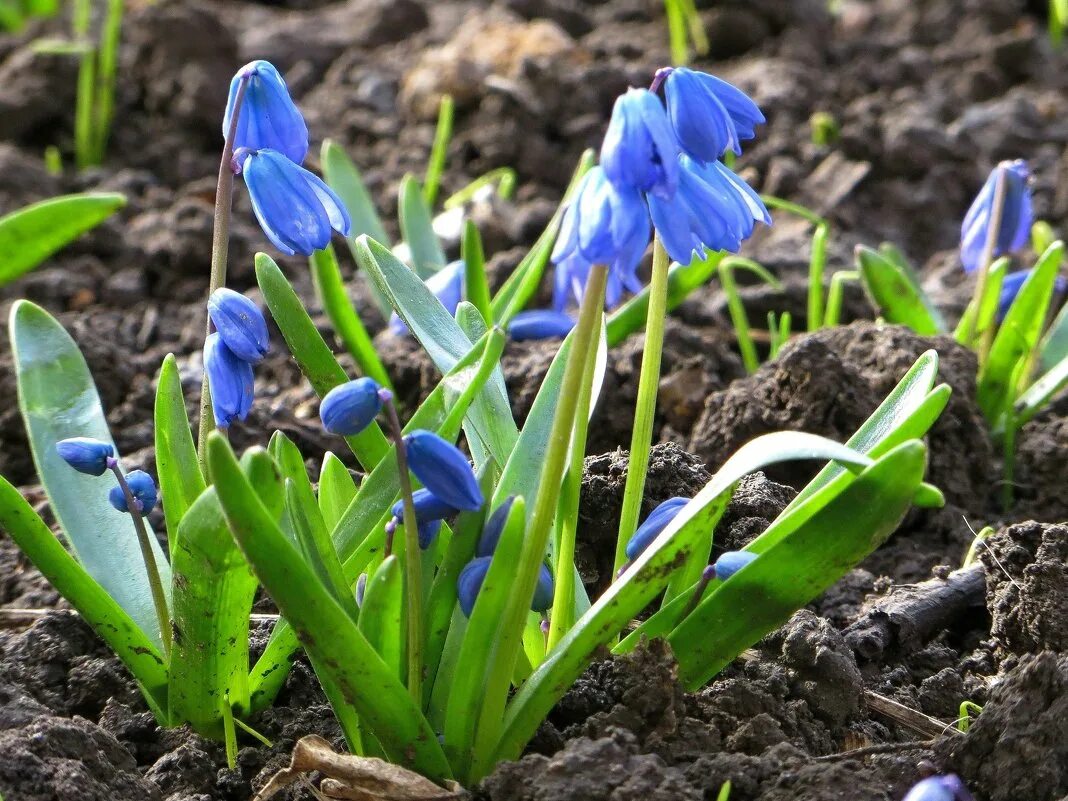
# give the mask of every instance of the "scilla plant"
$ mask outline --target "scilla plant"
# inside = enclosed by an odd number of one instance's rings
[[[83,357],[57,322],[32,303],[15,304],[11,325],[20,401],[38,470],[69,552],[11,484],[0,480],[0,524],[127,665],[161,725],[188,724],[236,749],[237,731],[272,702],[302,647],[354,753],[381,756],[438,781],[476,782],[502,760],[518,757],[545,716],[594,656],[607,647],[625,652],[646,635],[670,641],[687,687],[697,687],[880,545],[912,504],[938,504],[941,495],[923,482],[926,454],[921,439],[947,403],[948,387],[933,387],[937,358],[927,353],[846,445],[799,432],[770,433],[740,448],[693,499],[675,499],[639,525],[667,293],[668,258],[687,265],[715,249],[736,249],[767,213],[755,194],[719,158],[752,133],[755,106],[737,90],[700,73],[658,74],[653,91],[628,93],[618,102],[598,166],[581,174],[562,214],[498,293],[447,310],[432,288],[388,248],[361,233],[350,243],[362,267],[443,376],[403,423],[388,386],[370,374],[350,380],[279,268],[265,253],[255,259],[259,287],[287,346],[317,395],[322,427],[345,443],[365,474],[358,486],[339,457],[327,452],[314,485],[298,447],[279,431],[263,446],[236,454],[225,435],[254,405],[254,368],[271,346],[265,319],[253,302],[225,288],[227,231],[234,174],[242,174],[265,234],[281,251],[315,257],[352,222],[339,196],[302,166],[308,134],[277,70],[257,61],[236,75],[226,116],[204,359],[206,376],[199,448],[193,441],[174,357],[167,357],[159,374],[155,419],[157,476],[123,469]],[[589,599],[573,564],[587,425],[604,379],[609,325],[604,313],[606,292],[636,286],[632,270],[655,230],[654,271],[645,306],[647,344],[620,538],[618,576],[600,598]],[[514,422],[499,363],[508,327],[537,283],[553,250],[559,283],[579,307],[521,430]],[[768,530],[740,552],[713,553],[713,532],[739,480],[755,470],[792,458],[829,462]],[[249,665],[249,621],[253,594],[261,584],[281,614],[259,659]],[[170,554],[158,548],[145,516],[161,498]],[[660,607],[635,633],[620,639],[635,616],[659,599]]]

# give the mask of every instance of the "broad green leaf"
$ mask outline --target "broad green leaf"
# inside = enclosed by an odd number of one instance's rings
[[[368,579],[358,621],[359,630],[398,679],[402,681],[405,670],[404,654],[406,625],[404,621],[404,592],[403,573],[397,555],[391,555],[385,559]]]
[[[329,534],[314,499],[306,497],[298,484],[291,479],[285,479],[286,507],[296,535],[298,547],[306,563],[315,573],[320,583],[332,593],[338,602],[355,622],[357,611],[354,595],[350,591],[344,578],[341,564],[329,538]]]
[[[113,443],[96,388],[85,361],[72,338],[45,310],[27,301],[17,301],[11,311],[10,332],[18,385],[19,404],[26,427],[35,464],[53,511],[81,565],[138,624],[157,648],[162,648],[158,622],[134,525],[129,514],[117,512],[106,498],[116,479],[109,473],[98,477],[78,473],[59,457],[54,444],[63,439],[81,436]],[[170,568],[155,540],[150,534],[163,587],[170,588]]]
[[[975,306],[974,301],[968,304],[954,332],[954,337],[958,343],[974,349],[987,330],[996,324],[996,317],[999,304],[1002,283],[1011,263],[1006,256],[997,260],[989,267],[982,297],[979,304],[980,309],[977,322],[972,326],[972,320],[975,316]],[[971,334],[971,340],[966,338]]]
[[[1068,357],[1068,304],[1064,304],[1044,335],[1041,347],[1041,365],[1044,370],[1049,371]]]
[[[341,518],[345,510],[357,494],[357,485],[348,470],[338,457],[331,452],[327,452],[324,457],[320,474],[317,494],[320,511],[328,528],[332,530]]]
[[[860,245],[856,251],[856,259],[864,285],[874,304],[888,322],[907,326],[920,335],[933,336],[945,330],[945,326],[937,311],[913,277],[911,273],[876,251]]]
[[[1006,424],[1012,425],[1018,428],[1029,421],[1048,404],[1055,394],[1068,383],[1068,353],[1064,358],[1036,380],[1025,392],[1021,394],[1014,405],[1013,419]]]
[[[273,260],[263,252],[256,255],[257,280],[271,313],[302,372],[308,379],[317,395],[321,398],[333,388],[348,381],[349,377],[338,363],[309,316],[302,302]],[[359,434],[344,438],[364,469],[372,469],[386,453],[388,442],[377,423],[373,422]]]
[[[492,320],[492,312],[489,287],[485,270],[485,261],[482,241],[477,225],[468,218],[464,223],[461,258],[465,266],[465,297],[479,312],[484,321]]]
[[[387,666],[283,534],[245,478],[226,440],[214,432],[208,443],[208,460],[231,531],[255,572],[301,640],[319,670],[333,684],[386,751],[390,760],[439,782],[450,777],[450,768],[435,734],[393,671]]]
[[[205,483],[198,459],[188,417],[176,360],[173,354],[168,354],[163,363],[159,375],[154,410],[156,463],[161,496],[166,500],[163,507],[172,553],[178,536],[179,525],[188,510],[205,489]]]
[[[97,225],[126,204],[124,195],[113,193],[87,193],[57,197],[22,208],[0,218],[0,285],[6,284],[35,267],[54,253]]]
[[[402,181],[398,198],[398,210],[400,227],[404,241],[408,246],[411,255],[412,267],[417,275],[424,280],[436,273],[446,264],[445,256],[433,227],[430,209],[428,208],[418,181],[414,176],[407,175]]]

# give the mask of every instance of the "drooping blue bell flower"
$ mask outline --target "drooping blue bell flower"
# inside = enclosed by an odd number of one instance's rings
[[[224,287],[213,292],[208,301],[208,313],[222,340],[235,355],[253,365],[258,364],[269,351],[269,335],[266,321],[258,306],[244,295]]]
[[[417,529],[419,546],[422,551],[428,549],[438,536],[442,525],[442,520],[436,519],[422,522],[418,524]]]
[[[322,400],[320,406],[320,416],[324,429],[330,433],[345,436],[354,436],[368,427],[381,410],[383,403],[380,385],[370,377],[362,377],[332,388]]]
[[[669,202],[650,196],[649,207],[655,229],[669,256],[683,266],[690,264],[694,257],[703,258],[705,250],[737,252],[743,240],[749,237],[758,221],[771,225],[771,217],[759,196],[738,176],[718,160],[705,165],[683,154],[680,158],[679,189]]]
[[[725,581],[757,558],[757,554],[745,551],[728,551],[721,554],[714,564],[715,577],[721,581]]]
[[[236,356],[225,344],[217,332],[210,335],[206,340],[204,350],[204,368],[209,385],[214,416],[218,428],[226,429],[236,420],[243,421],[247,418],[252,406],[254,395],[254,377],[252,365]]]
[[[347,236],[351,226],[350,218],[340,198],[317,176],[272,149],[263,149],[256,151],[243,151],[235,155],[235,162],[239,164],[251,199],[255,216],[268,239],[280,250],[289,255],[301,254],[307,256],[328,246],[333,230]]]
[[[251,150],[272,149],[277,151],[296,164],[302,164],[309,149],[309,137],[306,123],[291,98],[286,83],[275,67],[267,61],[257,60],[246,65],[232,78],[222,129],[224,138],[228,133],[241,80],[247,78],[248,82],[238,122],[233,149],[244,148]]]
[[[459,510],[478,510],[485,501],[469,461],[459,449],[433,432],[419,429],[403,437],[410,470],[427,489],[445,503]]]
[[[927,777],[911,788],[902,801],[974,801],[972,796],[960,778],[954,774]]]
[[[609,180],[621,189],[631,189],[669,199],[674,193],[677,183],[679,146],[672,131],[665,109],[657,96],[647,89],[631,89],[616,99],[609,125],[602,143],[600,162]]]
[[[115,451],[113,445],[92,438],[82,437],[75,437],[62,440],[56,443],[56,450],[60,457],[76,470],[89,475],[100,476],[110,467],[109,460],[114,458]]]
[[[428,521],[448,519],[457,514],[459,510],[442,501],[425,487],[413,491],[413,505],[415,509],[417,523],[421,524]],[[403,499],[396,501],[392,508],[392,513],[399,523],[404,520],[404,512]]]
[[[551,608],[553,602],[554,592],[554,583],[552,574],[547,565],[543,563],[540,567],[538,579],[530,607],[532,611],[541,613],[546,611]]]
[[[447,265],[425,280],[425,285],[438,299],[449,314],[454,315],[463,297],[465,273],[465,263],[461,260],[456,260]],[[399,336],[405,335],[409,332],[408,325],[394,312],[391,317],[389,325],[391,331]]]
[[[627,543],[625,551],[628,560],[632,561],[640,555],[672,521],[690,499],[679,497],[673,497],[659,504],[647,517]]]
[[[1021,249],[1026,246],[1034,220],[1029,182],[1029,170],[1026,162],[1022,160],[1000,162],[991,173],[966,214],[962,224],[960,252],[962,264],[966,272],[972,272],[980,267],[990,228],[996,198],[999,175],[1005,183],[1004,201],[1000,224],[996,233],[995,246],[991,258],[997,258]]]
[[[461,572],[457,581],[457,594],[461,609],[466,617],[470,617],[479,592],[491,565],[492,556],[479,556],[467,564]],[[538,579],[530,609],[536,612],[544,612],[552,606],[554,587],[553,577],[547,566],[543,564],[540,567]]]
[[[134,470],[125,476],[128,485],[135,500],[139,505],[138,511],[145,515],[149,514],[156,505],[158,498],[158,492],[155,482],[149,474],[141,470]],[[117,485],[109,491],[109,502],[117,510],[124,513],[129,512],[126,496],[122,488]]]
[[[539,309],[517,313],[508,326],[508,333],[514,341],[521,341],[565,338],[575,325],[574,319],[568,314],[553,310]]]
[[[516,496],[509,496],[486,520],[476,546],[476,556],[491,556],[496,548]]]
[[[672,70],[665,81],[665,95],[668,116],[675,136],[684,152],[703,163],[719,160],[727,150],[741,154],[740,142],[755,137],[755,125],[764,124],[765,118],[755,103],[743,92],[731,84],[709,74],[680,67]]]

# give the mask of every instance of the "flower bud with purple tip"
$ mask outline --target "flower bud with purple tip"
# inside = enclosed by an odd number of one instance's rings
[[[382,409],[383,401],[380,385],[370,377],[362,377],[337,386],[330,390],[322,400],[320,406],[320,417],[324,428],[330,433],[345,436],[352,436],[361,432],[369,426]]]
[[[114,447],[110,444],[92,438],[82,437],[63,439],[56,444],[56,450],[60,457],[76,470],[89,475],[100,476],[110,467],[109,460],[114,458]]]
[[[303,163],[309,148],[309,135],[305,121],[291,98],[284,79],[272,64],[263,60],[256,60],[242,67],[232,80],[222,127],[224,137],[228,134],[234,111],[241,80],[247,80],[247,86],[237,124],[234,148],[257,150],[268,148],[278,151],[297,165]]]
[[[204,353],[204,368],[209,382],[214,418],[219,429],[227,429],[235,420],[244,421],[250,412],[254,397],[254,378],[252,365],[234,354],[226,345],[217,332],[210,335],[205,342]]]
[[[445,503],[457,509],[473,511],[479,509],[485,501],[469,461],[459,449],[436,434],[426,430],[416,430],[403,438],[411,471],[427,489]]]
[[[141,470],[135,470],[125,476],[126,481],[135,500],[138,504],[138,511],[143,515],[149,514],[156,505],[158,498],[158,492],[155,482],[149,474]],[[117,510],[121,512],[129,512],[126,496],[121,486],[116,485],[109,491],[109,502]]]
[[[479,556],[468,563],[461,572],[457,581],[457,594],[461,609],[466,617],[470,617],[483,583],[491,565],[492,556]],[[554,592],[553,577],[547,566],[541,564],[537,583],[530,607],[532,611],[543,612],[551,608]]]
[[[421,524],[433,520],[442,520],[450,518],[457,514],[459,510],[442,501],[427,489],[421,488],[412,493],[413,505],[415,509],[417,523]],[[394,504],[391,511],[394,517],[401,523],[404,518],[404,503],[402,498]]]
[[[547,565],[543,563],[540,567],[538,579],[530,607],[532,611],[541,613],[550,609],[552,605],[554,596],[554,583],[552,574]]]
[[[513,341],[520,341],[564,338],[573,329],[575,322],[571,316],[562,312],[545,309],[540,309],[521,312],[514,316],[508,327],[508,332]]]
[[[496,508],[486,521],[476,547],[476,555],[481,556],[491,556],[496,548],[516,496],[509,496],[501,505]]]
[[[213,292],[208,301],[208,310],[209,316],[224,343],[237,357],[254,365],[259,363],[269,350],[269,336],[266,320],[257,305],[250,299],[241,294],[224,287]]]
[[[640,526],[628,542],[625,551],[627,558],[632,561],[638,557],[674,519],[684,506],[688,503],[690,499],[679,497],[674,497],[659,504]]]
[[[440,531],[442,524],[442,519],[434,519],[419,523],[417,527],[418,541],[421,550],[425,550],[429,548],[436,539]]]
[[[725,581],[758,558],[757,554],[745,551],[727,551],[720,556],[713,565],[716,578],[721,581]]]

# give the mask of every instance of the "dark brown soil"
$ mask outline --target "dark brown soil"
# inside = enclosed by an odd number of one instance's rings
[[[845,438],[864,420],[921,352],[935,347],[953,400],[930,435],[930,481],[946,492],[946,510],[912,512],[885,547],[696,694],[681,691],[670,655],[661,645],[593,665],[557,706],[522,760],[502,766],[473,793],[486,800],[713,799],[729,778],[732,801],[895,800],[928,771],[957,770],[980,801],[1054,801],[1068,796],[1068,606],[1068,495],[1068,401],[1062,398],[1020,432],[1016,509],[996,507],[1001,467],[974,402],[975,359],[946,338],[927,339],[869,321],[794,339],[776,361],[745,377],[716,282],[684,302],[668,325],[645,513],[667,497],[694,493],[739,445],[759,434],[785,427]],[[442,187],[447,194],[493,167],[512,166],[520,177],[516,200],[477,211],[494,286],[504,280],[549,219],[581,150],[598,144],[616,95],[668,60],[666,29],[659,0],[245,0],[131,2],[123,33],[115,131],[104,167],[52,176],[40,156],[52,144],[71,157],[74,63],[35,51],[35,38],[60,33],[59,22],[35,24],[18,36],[0,35],[0,212],[62,192],[96,189],[126,192],[128,208],[42,267],[0,291],[0,313],[27,296],[57,314],[87,354],[120,448],[131,467],[153,468],[151,415],[156,371],[165,353],[174,352],[195,419],[220,117],[230,76],[244,61],[266,57],[282,68],[315,136],[339,141],[360,165],[392,236],[397,183],[406,172],[421,174],[433,136],[436,93],[449,90],[457,100],[456,130]],[[829,270],[848,268],[854,244],[894,240],[921,269],[926,285],[952,318],[970,290],[954,256],[961,216],[989,168],[1000,158],[1028,157],[1033,169],[1036,213],[1062,231],[1068,218],[1068,55],[1052,50],[1044,36],[1044,2],[1017,0],[845,0],[833,16],[823,0],[698,0],[715,56],[700,64],[749,90],[769,118],[738,166],[760,190],[809,205],[832,222]],[[205,801],[249,799],[301,735],[318,733],[338,743],[338,729],[308,667],[298,661],[277,706],[252,723],[275,743],[271,750],[243,742],[236,771],[227,770],[222,748],[183,729],[159,730],[124,670],[74,614],[58,610],[29,627],[0,630],[0,791],[7,800]],[[619,515],[643,342],[640,333],[614,349],[592,427],[581,502],[579,566],[591,591],[607,580]],[[282,429],[314,460],[335,444],[320,431],[313,395],[274,332],[275,351],[257,371],[257,406],[232,437],[241,448]],[[804,283],[810,228],[781,212],[744,250],[784,280],[786,291],[743,286],[749,317],[759,328],[769,311],[790,310],[797,332],[805,327]],[[737,548],[760,532],[815,469],[800,463],[746,479],[715,533],[715,548]],[[353,294],[409,410],[438,381],[436,372],[414,342],[385,332],[360,281]],[[9,349],[0,338],[0,472],[43,506],[16,406]],[[67,608],[0,531],[0,608]],[[986,588],[937,607],[937,622],[895,617],[919,600],[949,597],[972,532],[988,522],[1000,529],[980,553]],[[551,343],[511,343],[502,366],[520,425],[555,351]],[[936,742],[870,709],[871,691],[950,724],[965,699],[984,707],[966,735],[946,734]],[[267,245],[239,188],[230,253],[230,286],[255,296],[252,254]],[[329,331],[301,259],[279,259],[323,332]],[[807,120],[817,110],[835,115],[842,134],[830,147],[812,144]],[[846,292],[843,322],[874,317],[861,292]]]

